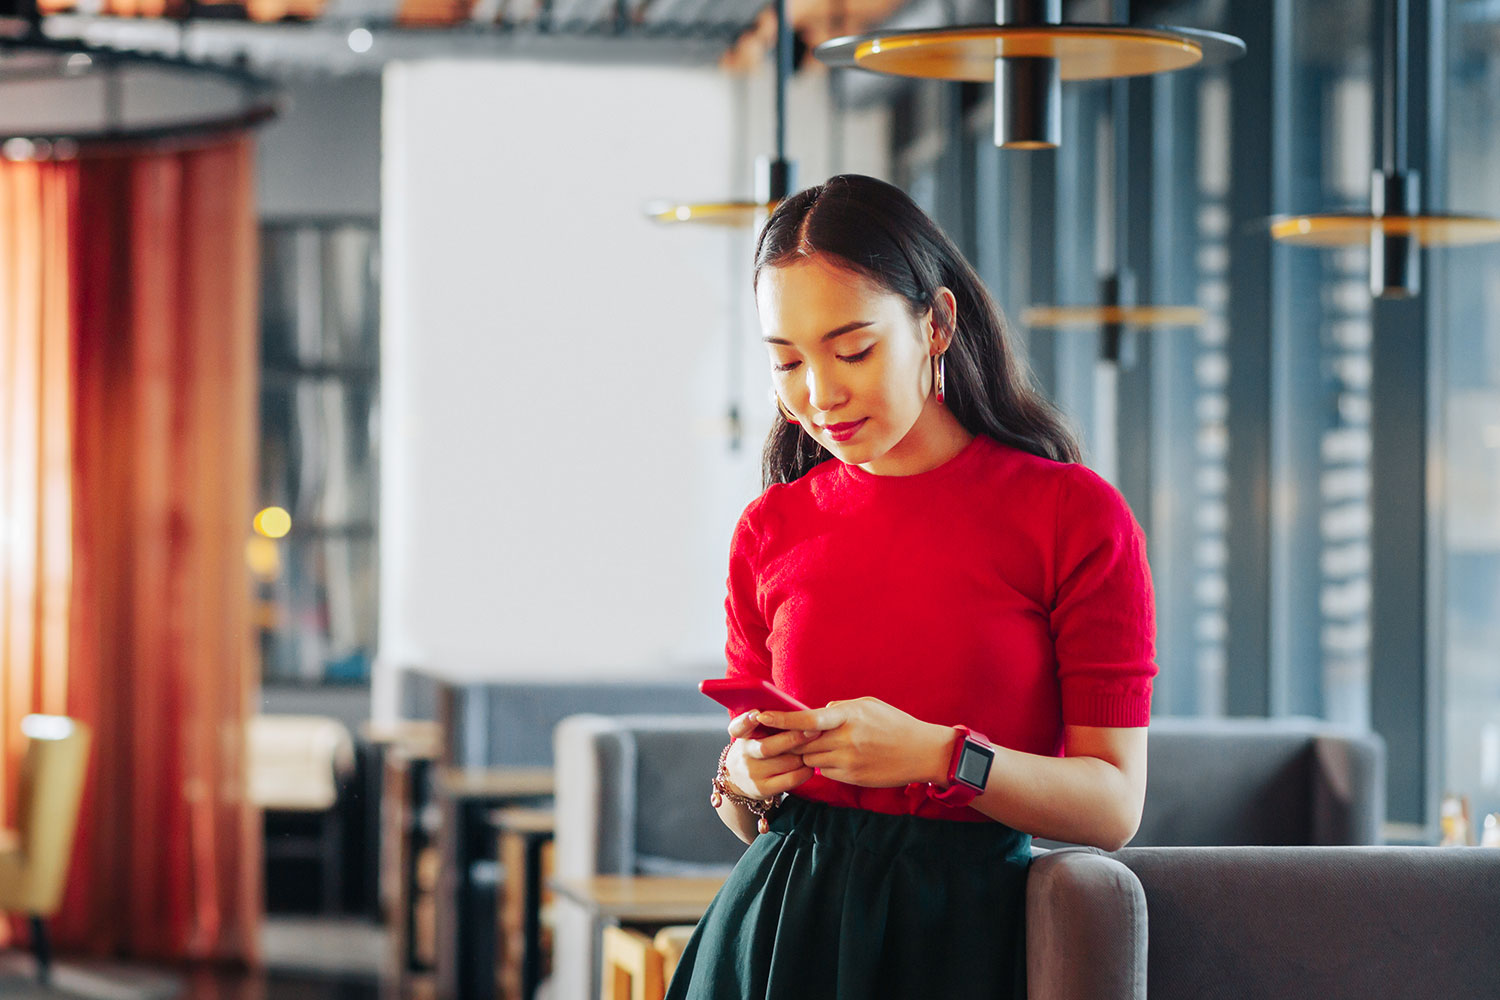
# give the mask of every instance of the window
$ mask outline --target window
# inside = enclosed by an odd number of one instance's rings
[[[265,683],[366,683],[376,639],[377,416],[379,339],[376,225],[360,221],[267,224],[262,230],[262,317],[261,468],[256,510],[279,506],[290,514],[291,530],[281,539],[256,538],[251,560],[256,579],[260,645]]]
[[[1493,244],[1435,253],[1433,293],[1442,297],[1440,319],[1434,330],[1433,371],[1444,406],[1438,461],[1443,520],[1439,558],[1442,615],[1433,625],[1442,629],[1444,747],[1440,758],[1444,789],[1469,798],[1476,827],[1487,813],[1500,811],[1500,248]],[[1500,11],[1495,5],[1452,0],[1447,4],[1446,125],[1443,141],[1447,160],[1445,205],[1453,211],[1500,215],[1500,193],[1493,180],[1500,167],[1500,50]]]

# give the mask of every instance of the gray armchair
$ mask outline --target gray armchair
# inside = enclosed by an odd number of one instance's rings
[[[1162,718],[1150,723],[1147,799],[1141,827],[1131,845],[1376,844],[1383,812],[1383,745],[1378,737],[1351,732],[1317,720],[1218,720]],[[745,849],[707,806],[709,771],[727,739],[724,712],[685,716],[574,716],[563,720],[553,734],[557,777],[556,874],[566,877],[599,874],[701,874],[729,869]],[[1038,974],[1061,983],[1049,997],[1144,996],[1144,992],[1068,992],[1069,976],[1080,977],[1092,988],[1102,970],[1144,982],[1145,902],[1135,875],[1100,852],[1038,841],[1028,894],[1028,915],[1041,908],[1027,950],[1047,955],[1079,952],[1086,960],[1074,967],[1049,960]],[[553,1000],[583,1000],[597,995],[599,959],[592,924],[580,908],[560,900],[556,912]],[[1122,940],[1136,951],[1116,954]],[[1139,933],[1121,935],[1122,922]]]
[[[746,847],[721,823],[707,801],[713,765],[727,740],[727,714],[718,711],[701,715],[572,716],[563,720],[554,732],[554,755],[557,777],[555,871],[560,878],[605,874],[702,875],[729,872]],[[551,1000],[590,1000],[598,994],[600,960],[593,921],[582,908],[560,897],[553,906],[555,926]]]
[[[1384,744],[1380,737],[1313,719],[1217,719],[1161,717],[1151,719],[1148,741],[1147,793],[1141,824],[1129,846],[1278,845],[1368,845],[1381,843],[1380,826],[1384,817]],[[1039,838],[1038,847],[1066,846]]]
[[[1320,1000],[1500,996],[1494,957],[1500,954],[1500,922],[1494,918],[1495,899],[1500,898],[1500,851],[1462,847],[1237,847],[1128,848],[1111,855],[1089,848],[1067,848],[1040,856],[1032,863],[1027,896],[1029,997],[1033,1000],[1226,1000]]]

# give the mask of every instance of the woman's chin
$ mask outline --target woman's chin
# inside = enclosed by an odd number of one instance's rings
[[[830,438],[823,441],[823,447],[836,457],[847,464],[863,464],[876,458],[882,453],[882,449],[872,447],[870,443],[858,440],[839,442]]]

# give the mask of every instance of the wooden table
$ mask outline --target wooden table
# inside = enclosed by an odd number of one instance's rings
[[[552,845],[555,831],[555,812],[550,809],[512,807],[491,812],[490,824],[499,834],[498,854],[505,879],[499,897],[498,929],[499,933],[498,993],[501,997],[531,1000],[546,970],[545,954],[550,954],[550,947],[544,948],[540,914],[548,892],[544,881],[551,876]]]
[[[602,875],[583,878],[558,878],[551,880],[554,890],[584,907],[598,920],[625,926],[648,926],[697,922],[725,881],[725,877],[691,877]]]
[[[461,768],[445,765],[435,771],[435,797],[442,811],[442,852],[437,933],[437,994],[450,1000],[491,1000],[495,993],[495,948],[497,941],[497,837],[489,816],[499,807],[547,802],[556,786],[551,767]]]
[[[455,799],[470,800],[495,800],[499,802],[536,797],[551,797],[555,787],[554,773],[550,767],[516,767],[464,768],[443,766],[437,772],[437,787],[439,795]]]
[[[653,934],[665,926],[697,923],[724,882],[724,877],[693,877],[601,875],[581,878],[554,878],[551,883],[555,892],[581,906],[589,913],[594,946],[603,954],[608,950],[604,940],[608,927],[641,929]],[[606,979],[607,995],[619,996],[620,984]],[[592,983],[591,992],[598,993],[600,983]]]
[[[379,894],[381,915],[389,931],[391,945],[387,950],[391,966],[387,969],[402,996],[409,994],[415,981],[431,974],[435,964],[435,926],[438,847],[433,841],[433,831],[422,822],[430,791],[429,775],[435,753],[435,743],[419,726],[407,731],[414,739],[395,733],[391,739],[371,744],[379,767],[380,789],[370,800],[379,802]]]

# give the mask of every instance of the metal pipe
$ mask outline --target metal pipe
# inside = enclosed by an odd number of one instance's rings
[[[995,145],[1008,148],[1055,148],[1061,144],[1061,92],[1059,67],[1056,59],[1031,57],[1007,57],[995,59]]]
[[[1056,59],[1035,57],[1000,57],[995,60],[995,145],[1005,148],[1055,148],[1061,144],[1061,95],[1059,66]],[[1061,0],[996,0],[996,24],[1018,26],[1056,24],[1061,22]]]
[[[999,25],[1057,24],[1061,22],[1061,0],[996,0],[996,20]]]
[[[787,0],[776,0],[777,38],[776,52],[775,131],[776,158],[785,161],[786,84],[793,71],[792,62],[793,53],[791,27],[788,19]]]
[[[1370,287],[1372,295],[1384,298],[1410,298],[1420,293],[1420,265],[1419,242],[1414,235],[1388,233],[1377,225],[1371,230],[1370,249]],[[1372,173],[1371,196],[1371,213],[1377,217],[1390,215],[1413,216],[1420,214],[1420,175],[1417,171],[1394,172],[1377,170]]]

